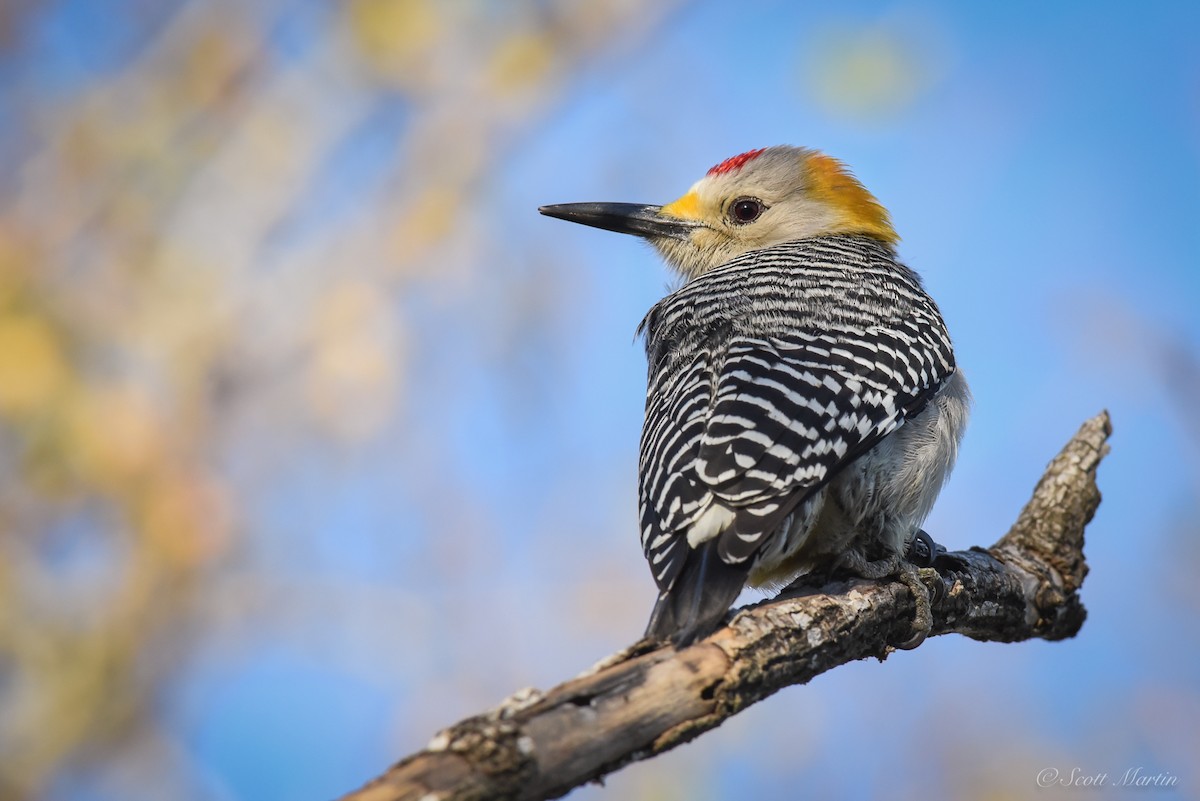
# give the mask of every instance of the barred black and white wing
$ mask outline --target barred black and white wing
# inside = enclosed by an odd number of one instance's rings
[[[796,242],[748,253],[682,287],[655,306],[643,321],[650,369],[640,460],[640,512],[643,548],[661,593],[647,634],[688,636],[719,621],[742,587],[756,557],[796,507],[860,455],[919,411],[955,371],[953,352],[940,314],[911,271],[897,263],[889,247],[862,237],[829,237]]]

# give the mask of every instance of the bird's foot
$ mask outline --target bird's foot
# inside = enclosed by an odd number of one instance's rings
[[[910,590],[913,595],[916,608],[913,623],[913,635],[908,640],[893,645],[899,650],[912,650],[922,644],[928,636],[932,628],[932,602],[931,593],[921,579],[919,569],[911,564],[902,564],[896,577]],[[935,587],[939,587],[942,583],[938,581]]]
[[[868,561],[859,550],[850,550],[843,553],[837,561],[836,568],[845,570],[859,577],[876,580],[897,575],[901,568],[902,560],[898,554],[893,554],[883,559],[872,561]]]
[[[907,640],[893,646],[901,650],[911,650],[923,643],[932,629],[932,604],[940,599],[941,581],[935,582],[932,598],[930,591],[922,581],[919,568],[896,553],[882,560],[868,561],[858,551],[848,551],[839,560],[839,566],[867,579],[896,578],[908,588],[913,595],[916,608],[913,624],[913,636]]]

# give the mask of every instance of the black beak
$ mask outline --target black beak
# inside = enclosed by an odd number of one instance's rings
[[[662,215],[661,206],[623,203],[567,203],[540,207],[539,212],[544,215],[616,232],[632,234],[644,237],[663,237],[687,239],[698,224],[688,220]]]

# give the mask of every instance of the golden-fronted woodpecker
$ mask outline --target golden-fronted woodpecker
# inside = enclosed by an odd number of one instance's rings
[[[846,572],[867,578],[899,577],[913,591],[917,605],[913,637],[900,647],[916,647],[932,626],[930,600],[914,565],[935,555],[933,542],[920,530],[955,461],[970,401],[943,319],[915,273],[896,259],[897,236],[885,209],[840,162],[813,150],[781,145],[744,153],[717,164],[681,198],[665,206],[607,203],[575,203],[541,207],[541,214],[646,238],[686,282],[651,308],[642,323],[650,372],[639,464],[641,543],[659,590],[646,635],[684,645],[718,627],[743,586],[780,586],[802,574]],[[915,545],[923,548],[923,560],[905,558]]]

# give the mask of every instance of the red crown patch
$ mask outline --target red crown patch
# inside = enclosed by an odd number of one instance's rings
[[[747,163],[762,154],[766,148],[761,148],[742,153],[727,159],[709,169],[707,173],[708,176],[713,176],[725,174],[735,171],[743,167]]]

